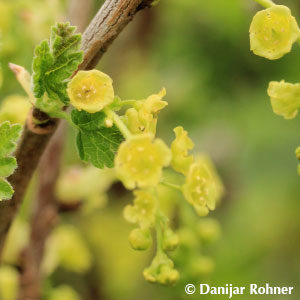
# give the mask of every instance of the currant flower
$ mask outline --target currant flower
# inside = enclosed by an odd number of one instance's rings
[[[112,103],[114,99],[114,92],[112,84],[112,79],[107,75],[97,70],[91,70],[89,71],[79,71],[69,83],[68,85],[67,92],[70,99],[71,103],[76,109],[80,110],[84,110],[90,113],[94,113],[100,111],[106,106]]]
[[[271,101],[272,108],[275,114],[283,116],[286,119],[290,119],[294,118],[297,114],[300,107],[300,83],[294,84],[288,83],[283,80],[279,82],[274,81],[270,82],[267,92],[270,97]]]
[[[198,157],[197,159],[190,167],[187,175],[185,184],[183,186],[183,192],[184,196],[189,203],[193,205],[195,209],[199,216],[206,216],[209,212],[209,210],[214,210],[217,203],[223,193],[223,188],[220,182],[210,161],[205,157]]]
[[[0,299],[3,300],[12,300],[17,299],[18,292],[19,286],[19,274],[16,269],[8,265],[2,265],[0,268]]]
[[[252,21],[250,28],[250,49],[257,55],[272,60],[280,58],[287,53],[290,52],[293,44],[300,36],[300,30],[296,21],[288,7],[281,5],[275,5],[263,10],[257,12]]]
[[[14,123],[18,123],[23,125],[25,122],[29,111],[31,107],[31,105],[28,100],[28,98],[18,95],[12,95],[7,97],[2,101],[0,111],[0,123],[5,121],[9,121],[14,124]]]
[[[167,285],[170,285],[174,284],[178,281],[179,277],[179,272],[174,268],[174,264],[172,260],[163,252],[158,252],[158,253],[153,260],[150,266],[146,269],[145,269],[143,273],[146,280],[153,283],[156,282]]]
[[[163,249],[166,251],[172,251],[176,249],[179,244],[179,238],[177,234],[173,232],[170,228],[165,228],[165,229],[163,232]]]
[[[206,219],[199,220],[197,225],[196,228],[198,234],[202,241],[206,243],[210,243],[214,242],[219,239],[219,238],[221,234],[221,229],[220,225],[218,221],[212,218],[204,218]]]
[[[171,143],[172,159],[171,164],[175,171],[183,173],[186,176],[189,169],[189,167],[194,160],[194,158],[192,155],[188,155],[188,150],[189,150],[193,149],[194,145],[192,141],[188,136],[186,131],[181,126],[175,127],[174,130],[176,136],[175,140]]]
[[[151,245],[152,243],[152,239],[150,230],[147,228],[143,229],[139,228],[135,228],[137,229],[132,230],[130,234],[128,239],[129,239],[130,244],[134,250],[139,250],[139,251],[143,250],[147,250]]]
[[[135,197],[134,201],[134,205],[127,205],[124,210],[124,216],[127,221],[131,223],[139,224],[140,228],[148,228],[154,224],[157,208],[157,203],[156,199],[150,191],[144,190],[137,190],[133,192]]]
[[[162,168],[168,166],[171,160],[171,152],[164,142],[159,139],[155,139],[150,135],[144,134],[142,135],[136,135],[129,138],[121,144],[115,159],[115,167],[117,175],[119,178],[128,189],[134,189],[136,186],[140,188],[152,187],[158,184],[162,174]]]
[[[156,130],[157,120],[157,115],[164,107],[168,105],[168,103],[162,100],[166,93],[165,87],[157,94],[150,95],[147,99],[136,102],[135,108],[131,108],[126,111],[125,116],[125,122],[131,132],[135,134],[144,133],[150,133],[155,134]]]

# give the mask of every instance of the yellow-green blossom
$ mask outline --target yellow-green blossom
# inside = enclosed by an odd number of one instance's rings
[[[10,266],[6,265],[2,265],[0,268],[0,299],[3,300],[13,300],[17,299],[18,292],[19,286],[19,274],[16,269]]]
[[[147,99],[136,102],[135,108],[131,108],[126,111],[125,116],[125,122],[131,132],[135,134],[144,133],[150,133],[155,134],[156,130],[157,120],[157,115],[161,109],[162,109],[169,104],[165,101],[162,101],[162,98],[166,95],[166,91],[167,90],[163,89],[157,94],[150,95]]]
[[[68,85],[67,91],[72,105],[79,110],[84,110],[90,113],[94,113],[100,111],[106,106],[113,102],[114,98],[114,92],[112,84],[112,79],[107,75],[97,70],[92,70],[90,71],[79,71],[70,82]]]
[[[18,123],[23,125],[25,122],[29,111],[31,107],[31,104],[29,103],[29,99],[20,95],[12,95],[7,97],[2,101],[0,109],[0,123],[5,121],[9,121],[12,123]]]
[[[51,300],[80,300],[80,298],[77,292],[72,288],[66,285],[62,285],[58,287],[57,287],[51,291],[51,292],[48,299]]]
[[[193,162],[194,158],[192,155],[188,155],[188,150],[189,150],[193,149],[194,145],[192,141],[188,136],[187,131],[184,130],[183,127],[179,126],[175,128],[174,127],[174,131],[176,136],[175,140],[171,143],[172,159],[171,164],[175,171],[183,173],[185,175],[186,175],[192,162]]]
[[[175,269],[174,268],[174,264],[172,260],[163,252],[159,252],[153,260],[150,266],[146,269],[145,269],[143,273],[146,280],[153,283],[156,282],[167,285],[171,285],[176,283],[179,278],[179,274],[177,270]]]
[[[290,52],[293,44],[300,36],[300,31],[298,25],[289,8],[282,5],[275,5],[263,10],[257,12],[252,21],[250,28],[250,45],[251,49],[255,54],[272,60],[277,59]]]
[[[57,266],[59,265],[68,270],[79,273],[83,273],[87,271],[91,266],[92,258],[91,254],[84,241],[79,231],[74,227],[70,225],[61,225],[54,230],[51,235],[48,239],[46,243],[46,254],[44,257],[42,267],[43,272],[48,274],[54,271]]]
[[[169,165],[171,158],[171,152],[164,142],[159,139],[155,139],[150,135],[136,135],[123,142],[120,146],[115,159],[115,168],[118,176],[125,186],[129,189],[133,189],[136,187],[142,188],[155,186],[158,184],[162,174],[162,168]]]
[[[273,81],[269,83],[269,86],[267,91],[269,96],[270,96],[272,108],[275,114],[283,116],[286,119],[290,119],[294,118],[297,114],[300,107],[300,83],[294,84],[288,83],[283,80],[279,82]]]
[[[133,249],[138,250],[146,250],[150,247],[152,243],[152,239],[150,231],[148,228],[143,229],[141,228],[137,228],[133,230],[132,230],[130,234],[128,239]]]
[[[189,203],[193,205],[196,211],[200,216],[204,216],[208,214],[210,210],[214,210],[216,205],[223,193],[223,187],[220,181],[210,160],[207,157],[203,156],[196,159],[196,160],[190,167],[187,175],[185,184],[183,186],[183,193],[186,199]]]
[[[135,196],[134,205],[127,205],[124,210],[124,216],[127,221],[133,223],[137,223],[142,228],[147,228],[153,225],[155,221],[156,212],[157,208],[157,201],[153,194],[149,191],[145,190],[137,190],[133,192]]]
[[[219,223],[216,219],[210,218],[206,218],[198,221],[196,229],[199,236],[205,243],[210,243],[215,241],[218,240],[221,234],[221,228]]]

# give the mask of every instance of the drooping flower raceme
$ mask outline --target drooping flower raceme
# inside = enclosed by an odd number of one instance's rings
[[[171,152],[164,142],[159,139],[153,139],[152,135],[142,134],[144,135],[139,135],[133,136],[125,141],[121,144],[115,159],[115,168],[118,176],[125,186],[129,189],[134,189],[136,186],[140,188],[151,187],[157,185],[162,174],[162,168],[169,165],[171,158]]]
[[[70,82],[67,89],[68,95],[73,106],[80,111],[80,110],[84,110],[90,113],[94,113],[100,111],[106,106],[113,102],[114,98],[114,92],[112,84],[112,79],[107,75],[97,70],[93,70],[89,71],[79,71]]]
[[[275,114],[283,116],[286,119],[290,119],[294,118],[297,114],[300,107],[300,83],[294,84],[288,83],[283,80],[279,82],[274,81],[270,82],[267,92],[270,97],[273,110]]]
[[[300,30],[296,21],[288,7],[281,5],[275,5],[263,10],[257,12],[252,21],[250,28],[250,49],[257,55],[272,60],[280,58],[287,53],[290,52],[293,44],[300,36]]]
[[[213,169],[211,164],[207,161],[205,157],[199,157],[190,167],[189,171],[187,175],[185,184],[183,186],[183,193],[186,199],[189,203],[193,205],[198,215],[203,216],[207,215],[209,212],[209,210],[214,210],[217,202],[223,193],[223,189],[219,182]]]
[[[192,162],[193,162],[194,158],[192,155],[188,155],[188,150],[189,150],[193,149],[194,145],[192,141],[188,136],[186,131],[180,126],[176,127],[174,130],[176,136],[175,140],[171,143],[172,159],[171,164],[175,171],[183,173],[185,175],[186,175]]]

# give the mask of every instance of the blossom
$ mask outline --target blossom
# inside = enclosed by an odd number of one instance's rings
[[[296,21],[288,7],[281,5],[275,5],[263,10],[257,12],[252,21],[250,28],[250,48],[255,54],[272,60],[280,58],[287,53],[290,52],[293,44],[300,36],[300,30]]]
[[[157,202],[155,198],[151,192],[146,190],[137,190],[133,192],[135,196],[134,205],[127,205],[124,210],[124,216],[127,221],[133,223],[138,223],[141,228],[147,228],[154,224],[155,220],[156,213],[157,207]]]
[[[107,75],[97,70],[91,70],[89,71],[79,71],[70,82],[68,85],[67,91],[72,105],[79,110],[84,110],[90,113],[94,113],[100,111],[106,106],[112,103],[114,99],[114,92],[112,84],[112,79]]]
[[[155,134],[156,130],[157,120],[157,113],[169,104],[161,99],[166,95],[166,90],[163,88],[159,93],[151,95],[146,99],[144,100],[137,101],[134,108],[130,108],[126,111],[125,116],[125,122],[131,132],[135,134],[142,133],[150,133]]]
[[[175,171],[183,173],[185,175],[186,175],[192,162],[193,162],[194,158],[192,155],[188,155],[188,150],[189,150],[193,149],[194,145],[192,141],[188,136],[186,131],[180,126],[176,127],[174,130],[176,136],[175,140],[171,143],[172,159],[171,164]]]
[[[274,81],[270,82],[267,92],[271,99],[271,103],[274,113],[282,116],[286,119],[290,119],[294,118],[297,114],[300,106],[300,83],[294,84],[288,83],[283,80],[279,82]]]
[[[171,152],[164,142],[159,139],[155,139],[150,135],[136,135],[129,138],[121,144],[115,159],[115,167],[117,174],[120,179],[128,189],[134,189],[136,186],[140,188],[152,187],[158,184],[162,174],[162,168],[169,165],[171,158]]]
[[[223,194],[223,187],[211,163],[207,157],[202,156],[197,158],[197,159],[190,167],[187,175],[185,184],[183,186],[183,193],[186,199],[189,203],[193,205],[198,215],[203,216],[207,215],[209,212],[209,210],[214,210],[217,202]]]
[[[179,278],[179,274],[177,270],[174,268],[174,264],[172,260],[163,252],[159,252],[153,260],[150,266],[146,269],[145,269],[143,273],[146,280],[150,282],[157,282],[162,284],[171,285],[175,283],[176,283]]]

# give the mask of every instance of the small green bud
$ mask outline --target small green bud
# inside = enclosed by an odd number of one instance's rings
[[[50,295],[49,300],[80,300],[80,298],[78,294],[75,290],[70,287],[66,285],[62,285],[52,290]]]
[[[172,251],[176,249],[179,243],[179,239],[178,235],[173,232],[170,228],[166,228],[163,232],[163,247],[165,251]]]
[[[300,36],[300,31],[296,19],[292,16],[289,8],[282,5],[275,5],[257,12],[252,21],[250,28],[250,45],[251,49],[255,54],[266,58],[272,60],[280,58],[287,53],[290,52],[293,44]]]
[[[213,271],[215,267],[215,263],[213,259],[211,257],[203,256],[201,257],[199,257],[192,260],[192,264],[190,268],[190,273],[191,273],[193,277],[206,276],[210,275]]]
[[[216,241],[220,236],[221,232],[221,228],[219,223],[217,220],[210,218],[206,218],[198,221],[197,228],[197,232],[202,240],[207,243],[210,243]]]
[[[274,81],[270,82],[267,92],[271,99],[272,108],[275,114],[282,116],[286,119],[290,119],[294,118],[297,114],[300,106],[300,83],[294,84],[288,83],[283,80],[279,82]]]
[[[137,228],[133,230],[132,230],[130,234],[128,239],[129,239],[130,244],[134,250],[140,250],[138,251],[146,250],[150,247],[152,243],[152,239],[150,230],[149,229],[145,229]]]

